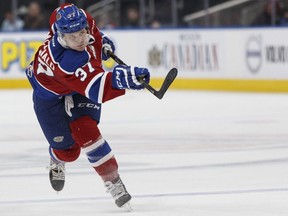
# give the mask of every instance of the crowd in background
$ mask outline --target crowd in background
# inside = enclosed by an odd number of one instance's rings
[[[111,17],[114,15],[110,13],[104,13],[100,16],[95,18],[100,28],[134,28],[143,27],[150,28],[173,27],[171,23],[171,6],[166,1],[160,0],[154,0],[156,9],[154,16],[145,23],[141,23],[141,16],[139,8],[139,4],[134,4],[139,1],[120,0],[119,2],[123,2],[120,20],[121,21],[116,23]],[[46,5],[41,1],[29,1],[28,5],[19,5],[16,12],[10,9],[6,10],[1,24],[1,31],[10,31],[37,30],[47,30],[49,27],[49,17],[52,11],[58,6],[59,2],[55,1],[46,1]],[[272,17],[273,11],[274,25],[279,26],[288,25],[288,13],[286,9],[285,0],[263,0],[265,3],[262,11],[251,20],[250,26],[269,26],[273,24]],[[177,25],[181,27],[190,25],[185,24],[181,18],[189,12],[197,12],[203,5],[203,1],[192,1],[178,0],[176,5],[179,12],[177,16],[178,21]],[[228,1],[230,0],[210,0],[214,5]],[[85,9],[84,4],[82,3],[81,7]],[[74,1],[66,1],[70,3]],[[118,18],[115,19],[119,21]]]
[[[253,19],[251,23],[251,26],[267,26],[271,25],[272,16],[273,10],[273,1],[269,0],[264,6],[262,12]],[[274,1],[275,21],[274,21],[276,26],[283,26],[288,24],[288,10],[286,10],[286,8],[283,2],[279,1]]]
[[[43,30],[48,28],[49,26],[49,19],[44,15],[43,10],[40,4],[36,1],[31,1],[27,7],[22,7],[18,10],[16,14],[11,10],[6,11],[4,15],[4,20],[2,21],[1,30],[4,31],[11,31],[32,30]]]

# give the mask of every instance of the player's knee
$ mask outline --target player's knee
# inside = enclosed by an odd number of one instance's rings
[[[50,153],[52,158],[57,161],[61,161],[70,162],[75,161],[79,156],[81,151],[79,146],[76,142],[74,145],[66,149],[50,149]]]
[[[85,147],[83,146],[88,145],[95,142],[100,136],[101,135],[99,130],[97,122],[90,117],[88,116],[84,116],[70,123],[70,127],[72,131],[72,135],[74,139],[78,144],[81,147]]]

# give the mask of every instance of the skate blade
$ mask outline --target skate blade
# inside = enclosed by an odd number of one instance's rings
[[[133,210],[131,205],[130,202],[128,202],[124,204],[121,208],[122,208],[128,211],[128,212],[132,212]]]

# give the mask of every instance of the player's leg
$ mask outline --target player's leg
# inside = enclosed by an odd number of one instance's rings
[[[70,122],[70,118],[65,111],[65,103],[64,98],[51,100],[47,101],[35,96],[33,98],[34,103],[34,107],[39,123],[46,138],[50,145],[49,150],[50,157],[49,176],[51,185],[55,191],[60,191],[63,189],[65,181],[65,163],[74,161],[79,157],[80,153],[80,147],[76,144],[71,135],[69,124]]]
[[[72,135],[74,139],[86,154],[89,161],[92,166],[95,170],[101,177],[105,183],[105,185],[115,200],[116,205],[120,207],[127,203],[131,198],[119,176],[118,169],[118,164],[114,155],[111,148],[106,140],[102,136],[99,130],[98,125],[100,118],[101,110],[101,106],[92,102],[86,98],[80,95],[73,95],[74,108],[70,110],[72,115],[73,120],[70,125],[71,127]]]

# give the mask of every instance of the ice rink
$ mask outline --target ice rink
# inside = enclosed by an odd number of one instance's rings
[[[288,94],[262,94],[180,91],[168,91],[162,101],[146,91],[130,92],[125,96],[104,104],[100,128],[104,137],[113,149],[120,166],[120,174],[128,190],[133,197],[131,203],[133,210],[131,213],[117,207],[109,194],[107,194],[101,179],[90,166],[84,154],[75,162],[67,165],[66,182],[64,190],[58,194],[54,192],[49,183],[47,166],[49,162],[48,146],[34,114],[31,98],[31,90],[1,90],[0,123],[0,216],[108,216],[112,215],[147,216],[276,216],[288,216]]]

